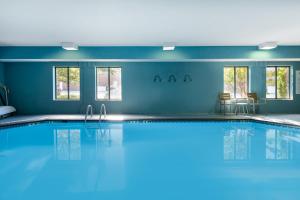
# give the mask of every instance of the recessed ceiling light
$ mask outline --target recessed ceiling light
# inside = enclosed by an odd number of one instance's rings
[[[76,43],[68,42],[62,42],[61,44],[63,49],[68,50],[78,50],[78,45],[74,44]]]
[[[166,51],[171,51],[175,50],[175,45],[173,44],[167,44],[163,45],[163,50]]]
[[[268,50],[276,48],[278,46],[277,42],[264,42],[266,43],[259,44],[259,49],[262,50]]]

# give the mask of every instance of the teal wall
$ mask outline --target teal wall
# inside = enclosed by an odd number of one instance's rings
[[[101,102],[95,101],[95,66],[122,66],[123,101],[105,102],[109,113],[142,114],[176,114],[199,113],[213,113],[218,110],[217,101],[218,95],[223,89],[223,67],[226,65],[245,65],[249,66],[251,72],[250,76],[251,80],[251,91],[257,92],[259,96],[265,97],[265,66],[269,64],[277,64],[292,65],[294,70],[300,70],[300,62],[251,62],[247,63],[211,62],[134,62],[100,63],[87,62],[73,63],[31,62],[5,63],[5,81],[11,92],[9,96],[11,104],[15,106],[19,114],[51,114],[55,113],[68,114],[75,114],[84,113],[87,104],[92,104],[98,109]],[[75,65],[81,68],[81,101],[53,101],[53,66],[58,65]],[[294,100],[273,100],[268,102],[268,108],[269,112],[278,113],[300,113],[300,96],[294,94]],[[177,77],[177,82],[173,83],[168,83],[167,78],[173,74]],[[153,77],[157,74],[163,78],[163,82],[159,83],[153,82]],[[185,74],[189,74],[192,78],[192,82],[183,82],[183,78]]]
[[[294,70],[300,70],[300,62],[263,62],[267,60],[300,60],[300,46],[281,46],[269,51],[259,51],[256,46],[223,46],[176,47],[175,51],[162,51],[162,47],[80,47],[79,51],[66,51],[59,47],[0,47],[0,62],[4,62],[4,66],[0,63],[0,81],[4,82],[12,90],[9,95],[10,101],[17,109],[19,114],[35,114],[66,113],[78,114],[84,112],[87,104],[92,104],[99,109],[100,102],[95,100],[95,66],[122,66],[123,101],[106,102],[109,113],[156,114],[214,113],[218,110],[217,101],[218,93],[223,90],[223,66],[228,65],[246,65],[250,67],[251,91],[257,92],[260,97],[265,97],[265,65],[292,65]],[[53,65],[73,65],[78,65],[81,69],[81,101],[53,101]],[[275,113],[300,113],[300,96],[294,94],[294,100],[268,100],[268,111]],[[173,74],[177,77],[177,83],[170,83],[166,81],[168,77]],[[153,78],[158,73],[163,79],[163,83],[154,83]],[[192,78],[193,82],[183,82],[183,76],[188,73]],[[228,62],[233,60],[253,61],[251,62]],[[71,61],[82,61],[77,63],[71,63]],[[65,63],[58,63],[57,61],[65,61]],[[107,61],[97,63],[92,61]],[[260,112],[266,112],[263,107]],[[216,62],[202,62],[207,60]],[[150,62],[139,62],[146,60]],[[114,63],[108,61],[119,61]]]
[[[5,71],[3,70],[5,70],[4,63],[0,63],[0,84],[5,84],[5,74],[4,76]]]

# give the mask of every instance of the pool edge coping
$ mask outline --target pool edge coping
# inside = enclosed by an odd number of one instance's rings
[[[195,122],[208,121],[214,122],[212,121],[220,122],[224,121],[245,122],[245,121],[250,122],[254,122],[275,125],[291,127],[300,128],[300,122],[295,121],[289,122],[283,121],[279,119],[263,118],[256,116],[249,116],[219,117],[221,116],[215,117],[194,117],[196,116],[190,117],[157,117],[140,117],[124,119],[120,120],[106,119],[100,120],[103,122],[128,122],[132,121],[141,122],[152,122],[159,121],[178,122],[191,121]],[[85,122],[84,119],[75,118],[71,119],[63,118],[40,117],[35,119],[26,119],[7,122],[0,123],[0,129],[20,126],[24,126],[34,124],[48,122]],[[88,123],[93,122],[99,122],[99,120],[93,119],[86,120]]]

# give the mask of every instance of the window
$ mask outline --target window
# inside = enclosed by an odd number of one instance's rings
[[[289,99],[291,98],[290,91],[290,67],[288,66],[268,66],[266,69],[266,98],[281,99]]]
[[[121,68],[113,67],[109,68],[97,67],[96,70],[96,99],[99,100],[122,100],[122,89],[121,72]]]
[[[248,67],[246,66],[227,66],[229,67],[224,67],[224,92],[226,93],[230,93],[231,97],[236,98],[245,98],[247,97],[248,89]]]
[[[80,98],[80,68],[76,67],[55,67],[55,96],[54,94],[55,100],[79,100]]]

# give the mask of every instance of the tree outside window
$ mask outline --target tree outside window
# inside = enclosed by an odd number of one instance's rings
[[[104,67],[97,67],[96,70],[97,77],[96,84],[96,96],[97,100],[122,100],[122,89],[121,72],[121,68],[119,67],[108,67],[110,68]]]
[[[289,99],[290,97],[290,67],[288,66],[268,66],[266,69],[266,98],[283,99]]]
[[[76,67],[55,67],[55,99],[58,100],[79,100],[80,98],[80,68]]]
[[[224,92],[226,93],[230,93],[232,98],[245,98],[247,97],[248,89],[248,67],[244,66],[227,66],[229,67],[224,67]]]

